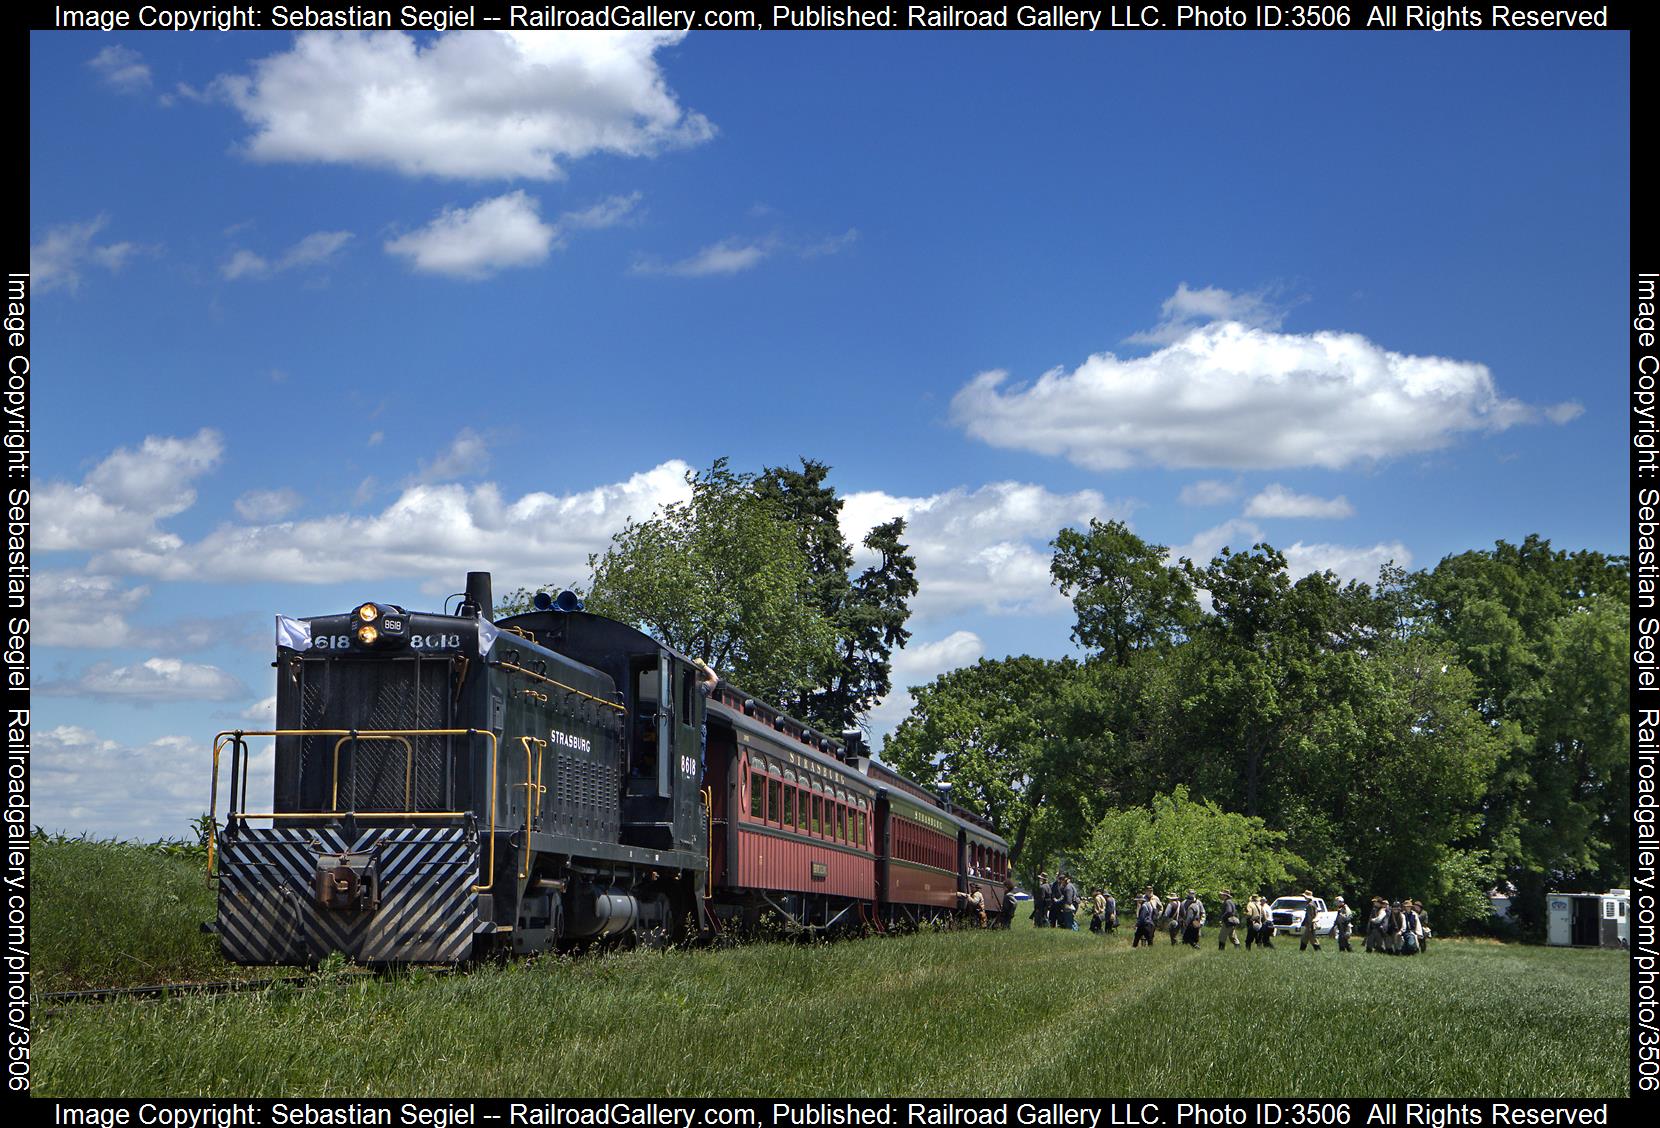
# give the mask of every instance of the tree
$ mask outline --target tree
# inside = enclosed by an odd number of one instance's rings
[[[988,818],[999,833],[1011,842],[1011,858],[1017,862],[1027,849],[1040,813],[1052,799],[1063,802],[1076,791],[1069,786],[1078,766],[1064,751],[1055,731],[1057,719],[1050,705],[1078,669],[1072,660],[1053,661],[1023,656],[981,662],[943,674],[928,685],[912,689],[915,704],[910,715],[884,743],[881,758],[898,770],[930,788],[948,778],[953,801]]]
[[[593,580],[586,597],[587,610],[633,623],[677,650],[701,659],[749,691],[774,700],[797,698],[816,686],[835,649],[836,631],[814,600],[814,578],[793,529],[771,502],[756,493],[751,476],[733,473],[722,458],[704,472],[687,474],[691,500],[665,505],[656,516],[641,522],[630,521],[603,555],[590,558]]]
[[[1553,550],[1547,540],[1531,534],[1519,546],[1500,541],[1491,550],[1460,553],[1413,577],[1412,592],[1419,605],[1426,633],[1445,642],[1474,675],[1470,696],[1502,750],[1483,799],[1485,819],[1468,846],[1481,852],[1519,889],[1515,905],[1526,926],[1539,926],[1547,887],[1603,888],[1626,880],[1630,783],[1625,750],[1630,695],[1624,657],[1629,651],[1629,560],[1623,556]]]
[[[1071,596],[1077,619],[1071,636],[1081,645],[1104,652],[1117,665],[1126,666],[1132,652],[1177,642],[1200,616],[1190,576],[1181,569],[1166,564],[1167,548],[1144,541],[1117,520],[1104,523],[1092,518],[1087,532],[1064,528],[1052,543],[1051,576],[1064,595]]]
[[[800,470],[768,467],[755,481],[756,492],[793,526],[810,573],[814,604],[822,615],[835,626],[837,641],[831,659],[811,687],[780,703],[800,717],[829,732],[839,733],[853,726],[891,690],[891,655],[908,640],[909,598],[916,593],[915,562],[903,540],[904,519],[895,519],[873,529],[862,541],[877,560],[854,579],[850,574],[856,558],[842,534],[838,517],[843,504],[827,481],[828,465],[803,458]]]
[[[1285,847],[1285,835],[1258,819],[1223,810],[1213,803],[1190,799],[1187,787],[1178,784],[1169,794],[1156,796],[1149,805],[1111,811],[1095,825],[1073,866],[1086,887],[1100,886],[1131,894],[1151,885],[1156,891],[1195,889],[1208,898],[1224,887],[1243,896],[1251,892],[1285,887],[1303,861]]]

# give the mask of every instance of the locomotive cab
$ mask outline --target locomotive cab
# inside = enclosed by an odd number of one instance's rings
[[[706,816],[701,795],[705,758],[706,699],[698,688],[698,671],[687,658],[624,623],[581,611],[572,600],[562,600],[543,609],[502,619],[502,628],[523,631],[543,647],[607,673],[623,691],[628,716],[621,801],[621,831],[623,843],[646,848],[704,852],[707,848]]]

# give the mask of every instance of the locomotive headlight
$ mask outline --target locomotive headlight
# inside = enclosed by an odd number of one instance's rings
[[[379,615],[379,609],[374,603],[365,603],[358,608],[356,612],[356,617],[362,622],[366,624],[375,621]]]
[[[378,638],[380,633],[376,627],[366,623],[358,627],[356,634],[359,641],[366,645],[371,645],[375,643]]]

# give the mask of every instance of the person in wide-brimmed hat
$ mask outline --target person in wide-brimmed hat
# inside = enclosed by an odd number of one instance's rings
[[[1339,952],[1352,952],[1350,937],[1353,925],[1353,916],[1343,897],[1339,896],[1335,901],[1336,919],[1335,917],[1333,932],[1337,939]]]
[[[1237,935],[1237,930],[1241,920],[1239,908],[1232,895],[1230,890],[1222,889],[1217,893],[1220,900],[1219,915],[1219,950],[1225,950],[1230,943],[1236,948],[1240,947],[1241,943]]]
[[[1303,895],[1305,905],[1302,923],[1302,934],[1299,951],[1305,951],[1311,943],[1315,951],[1321,950],[1318,940],[1318,915],[1317,904],[1311,890],[1304,890]]]

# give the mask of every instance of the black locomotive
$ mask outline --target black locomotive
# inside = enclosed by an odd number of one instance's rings
[[[221,732],[214,745],[213,807],[217,812],[221,761],[229,755],[228,811],[213,841],[220,887],[216,928],[226,957],[247,964],[308,964],[337,950],[363,963],[462,962],[499,947],[524,952],[613,938],[654,941],[751,925],[769,913],[808,928],[887,927],[961,914],[979,900],[993,921],[1002,915],[1010,887],[1007,845],[985,824],[867,757],[853,732],[834,740],[700,670],[684,656],[624,623],[585,612],[570,593],[536,596],[536,611],[493,622],[490,576],[474,572],[456,614],[419,613],[369,601],[342,615],[278,620],[277,730]],[[268,806],[246,794],[252,739],[274,738],[275,783]]]

